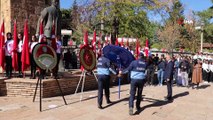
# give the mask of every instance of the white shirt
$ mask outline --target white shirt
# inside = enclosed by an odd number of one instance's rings
[[[18,44],[18,48],[17,52],[21,53],[23,48],[23,40],[20,40]]]
[[[11,56],[12,55],[13,45],[14,41],[12,40],[8,40],[6,41],[5,50],[5,55],[7,56]]]
[[[57,47],[56,52],[57,53],[61,54],[61,48],[62,44],[61,41],[57,41],[56,43]]]
[[[209,66],[210,71],[211,70],[212,73],[213,71],[213,64],[212,64],[210,65]]]
[[[203,63],[202,66],[203,70],[205,70],[207,72],[211,71],[209,69],[209,64]]]
[[[34,47],[38,42],[31,42],[30,48],[30,52],[31,54]]]

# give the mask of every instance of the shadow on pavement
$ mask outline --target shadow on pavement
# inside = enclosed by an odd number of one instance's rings
[[[107,108],[116,104],[123,101],[128,101],[129,99],[129,97],[127,97],[116,101],[114,101],[110,104],[106,105],[108,106],[103,107],[103,109]]]
[[[198,86],[197,89],[207,89],[205,88],[212,86],[210,85],[200,85],[202,86]]]
[[[173,100],[168,101],[160,100],[151,98],[147,98],[145,97],[143,98],[150,102],[154,102],[153,103],[142,107],[141,108],[138,112],[137,110],[134,115],[138,115],[139,114],[144,110],[151,107],[157,107],[165,105],[173,102]],[[173,96],[173,99],[177,99],[178,97],[182,97],[190,94],[189,93],[188,91],[186,92],[180,93]]]

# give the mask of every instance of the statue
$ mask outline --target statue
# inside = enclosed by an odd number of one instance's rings
[[[55,30],[56,36],[59,35],[61,35],[61,14],[57,0],[52,0],[52,5],[43,9],[41,13],[41,15],[38,21],[36,33],[37,37],[39,34],[39,29],[40,31],[39,25],[40,27],[40,22],[42,22],[44,27],[44,35],[45,35],[47,39],[51,39],[52,33],[53,22],[54,24],[55,22]]]

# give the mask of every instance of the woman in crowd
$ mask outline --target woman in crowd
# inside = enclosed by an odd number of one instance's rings
[[[201,59],[196,59],[198,60],[194,60],[193,70],[192,77],[192,83],[195,84],[191,87],[194,89],[194,85],[197,85],[197,89],[199,85],[199,83],[203,82],[202,81],[202,64]]]
[[[34,35],[33,34],[32,39],[30,43],[30,53],[31,67],[31,75],[30,79],[35,79],[36,77],[35,72],[36,74],[36,64],[33,57],[33,52],[32,54],[34,46],[38,43],[36,40],[36,36]]]

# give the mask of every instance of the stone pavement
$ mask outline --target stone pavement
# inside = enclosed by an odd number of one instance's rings
[[[79,99],[81,95],[80,93],[76,95],[69,95],[65,96],[67,101],[68,105],[65,105],[61,96],[50,98],[43,98],[43,112],[39,112],[39,98],[36,98],[36,102],[32,103],[32,98],[26,98],[0,97],[0,120],[134,120],[197,120],[213,120],[213,84],[209,83],[210,84],[202,84],[198,90],[196,89],[181,87],[174,86],[173,89],[174,101],[171,103],[164,101],[164,97],[166,94],[166,86],[148,86],[144,88],[143,96],[143,100],[141,104],[142,109],[133,116],[129,116],[128,111],[129,85],[125,85],[121,86],[121,98],[119,101],[117,91],[118,87],[111,88],[111,100],[115,103],[107,105],[104,98],[103,104],[104,110],[97,109],[97,90],[94,91],[84,92],[83,96],[83,100],[79,103]]]

